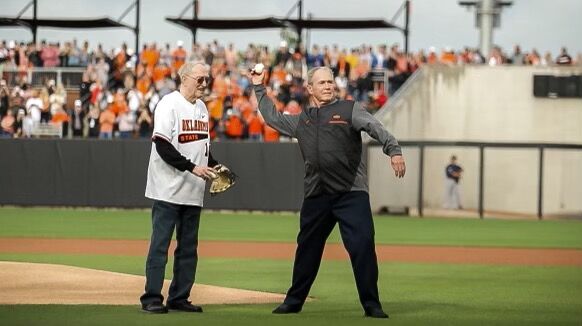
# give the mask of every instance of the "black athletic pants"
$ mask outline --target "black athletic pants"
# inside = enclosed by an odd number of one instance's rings
[[[381,307],[377,286],[378,276],[378,268],[374,240],[374,228],[368,193],[363,191],[354,191],[338,194],[322,195],[305,199],[300,213],[300,229],[297,239],[297,247],[293,272],[292,285],[288,291],[284,303],[292,305],[302,305],[306,299],[318,272],[326,240],[338,221],[342,239],[350,257],[361,304],[365,307]]]

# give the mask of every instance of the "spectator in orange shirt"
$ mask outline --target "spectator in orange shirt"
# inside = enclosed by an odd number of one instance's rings
[[[264,126],[264,142],[279,142],[279,132],[277,131],[273,128],[266,124]]]
[[[435,47],[431,47],[430,46],[429,51],[427,58],[427,63],[430,64],[436,64],[439,62],[438,57],[436,53],[436,49]]]
[[[154,66],[158,63],[160,55],[158,50],[156,48],[156,44],[157,43],[153,42],[147,48],[142,51],[141,58],[141,62],[145,62],[148,67],[148,68],[153,69]]]
[[[207,102],[207,107],[209,112],[210,118],[216,122],[222,119],[224,112],[224,104],[222,99],[218,98],[215,94],[211,94],[208,101]]]
[[[110,106],[110,110],[117,116],[122,113],[129,111],[128,105],[124,94],[123,89],[119,88],[115,94],[113,103]]]
[[[233,107],[237,109],[241,114],[241,118],[245,121],[248,122],[252,115],[252,114],[255,110],[255,106],[252,105],[249,99],[249,95],[248,91],[245,91],[242,96],[239,97],[235,99],[233,103]]]
[[[446,64],[453,65],[457,63],[457,58],[454,52],[451,48],[447,47],[446,46],[443,52],[442,51],[441,57],[440,59],[441,63]]]
[[[152,79],[154,84],[159,81],[171,76],[171,69],[165,64],[167,63],[163,63],[156,65],[153,70]]]
[[[62,137],[66,137],[68,135],[69,117],[67,113],[66,113],[61,105],[55,105],[55,112],[52,114],[51,123],[57,126],[61,126],[61,135]]]
[[[106,109],[108,110],[103,111],[100,116],[99,119],[100,127],[100,131],[99,138],[106,139],[111,139],[113,134],[113,129],[116,118],[115,113],[113,113],[111,109]]]
[[[257,111],[253,111],[250,116],[248,122],[248,131],[249,139],[255,141],[261,141],[263,133],[264,122],[262,120],[259,116]]]
[[[149,70],[148,71],[147,63],[145,62],[140,62],[142,63],[138,65],[136,69],[136,77],[137,81],[136,83],[136,87],[141,94],[143,95],[147,94],[152,84],[152,80],[151,76],[153,72]]]
[[[242,120],[239,115],[232,110],[227,113],[228,118],[225,122],[225,134],[228,139],[241,139],[243,136],[245,126]]]
[[[172,51],[172,74],[176,74],[177,72],[180,68],[185,62],[187,57],[187,53],[185,49],[183,48],[183,44],[184,42],[178,39],[177,44],[177,48]]]
[[[212,93],[216,94],[220,99],[224,99],[228,94],[228,87],[227,83],[225,79],[224,72],[221,70],[216,74],[212,83]]]

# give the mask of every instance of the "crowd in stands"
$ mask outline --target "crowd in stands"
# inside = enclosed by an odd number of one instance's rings
[[[176,71],[188,60],[206,62],[211,68],[211,79],[205,100],[211,116],[211,135],[213,139],[244,139],[268,141],[288,140],[266,125],[256,110],[256,102],[246,74],[259,61],[269,68],[266,82],[270,90],[269,94],[278,109],[285,114],[298,114],[307,103],[306,82],[307,69],[323,65],[331,67],[334,72],[338,97],[358,101],[370,112],[374,112],[384,105],[402,84],[423,64],[436,65],[486,64],[491,66],[506,64],[521,65],[582,64],[582,56],[573,59],[564,47],[556,58],[548,52],[542,56],[534,49],[526,53],[516,45],[511,55],[496,46],[486,58],[477,50],[466,48],[459,52],[446,47],[439,52],[434,48],[407,54],[397,45],[362,46],[348,50],[335,45],[325,46],[314,45],[308,50],[301,48],[291,49],[284,40],[272,52],[268,47],[249,44],[246,49],[238,50],[231,44],[226,46],[216,41],[204,45],[194,44],[188,50],[180,40],[175,46],[167,44],[159,48],[155,42],[147,44],[137,53],[125,45],[107,52],[99,44],[96,50],[91,50],[87,41],[80,45],[75,40],[62,44],[42,41],[39,45],[3,41],[0,45],[0,76],[5,71],[18,72],[13,84],[9,86],[4,77],[0,86],[0,109],[1,135],[5,137],[30,137],[35,124],[46,123],[62,126],[63,136],[105,138],[127,138],[150,137],[153,126],[153,109],[163,96],[177,89],[180,81]],[[49,79],[43,87],[33,89],[28,80],[28,71],[35,67],[80,67],[84,71],[78,97],[72,107],[67,107],[67,93],[63,86]],[[389,81],[387,88],[384,84],[385,77]]]

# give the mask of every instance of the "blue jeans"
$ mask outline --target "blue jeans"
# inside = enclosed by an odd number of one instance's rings
[[[166,303],[174,303],[185,302],[189,298],[191,289],[194,283],[198,258],[197,253],[198,235],[201,207],[197,206],[181,205],[155,200],[152,209],[152,233],[149,251],[146,264],[146,276],[145,293],[141,296],[140,301],[144,305],[156,302],[162,303],[164,298],[161,292],[163,285],[165,270],[168,258],[168,251],[174,230],[176,230],[177,245],[174,254],[173,278],[169,290],[169,295]]]

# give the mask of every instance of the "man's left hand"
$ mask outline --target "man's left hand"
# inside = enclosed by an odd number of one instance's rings
[[[400,178],[404,177],[406,170],[405,162],[403,156],[401,155],[395,155],[391,157],[391,165],[394,171],[395,171],[395,177]]]

